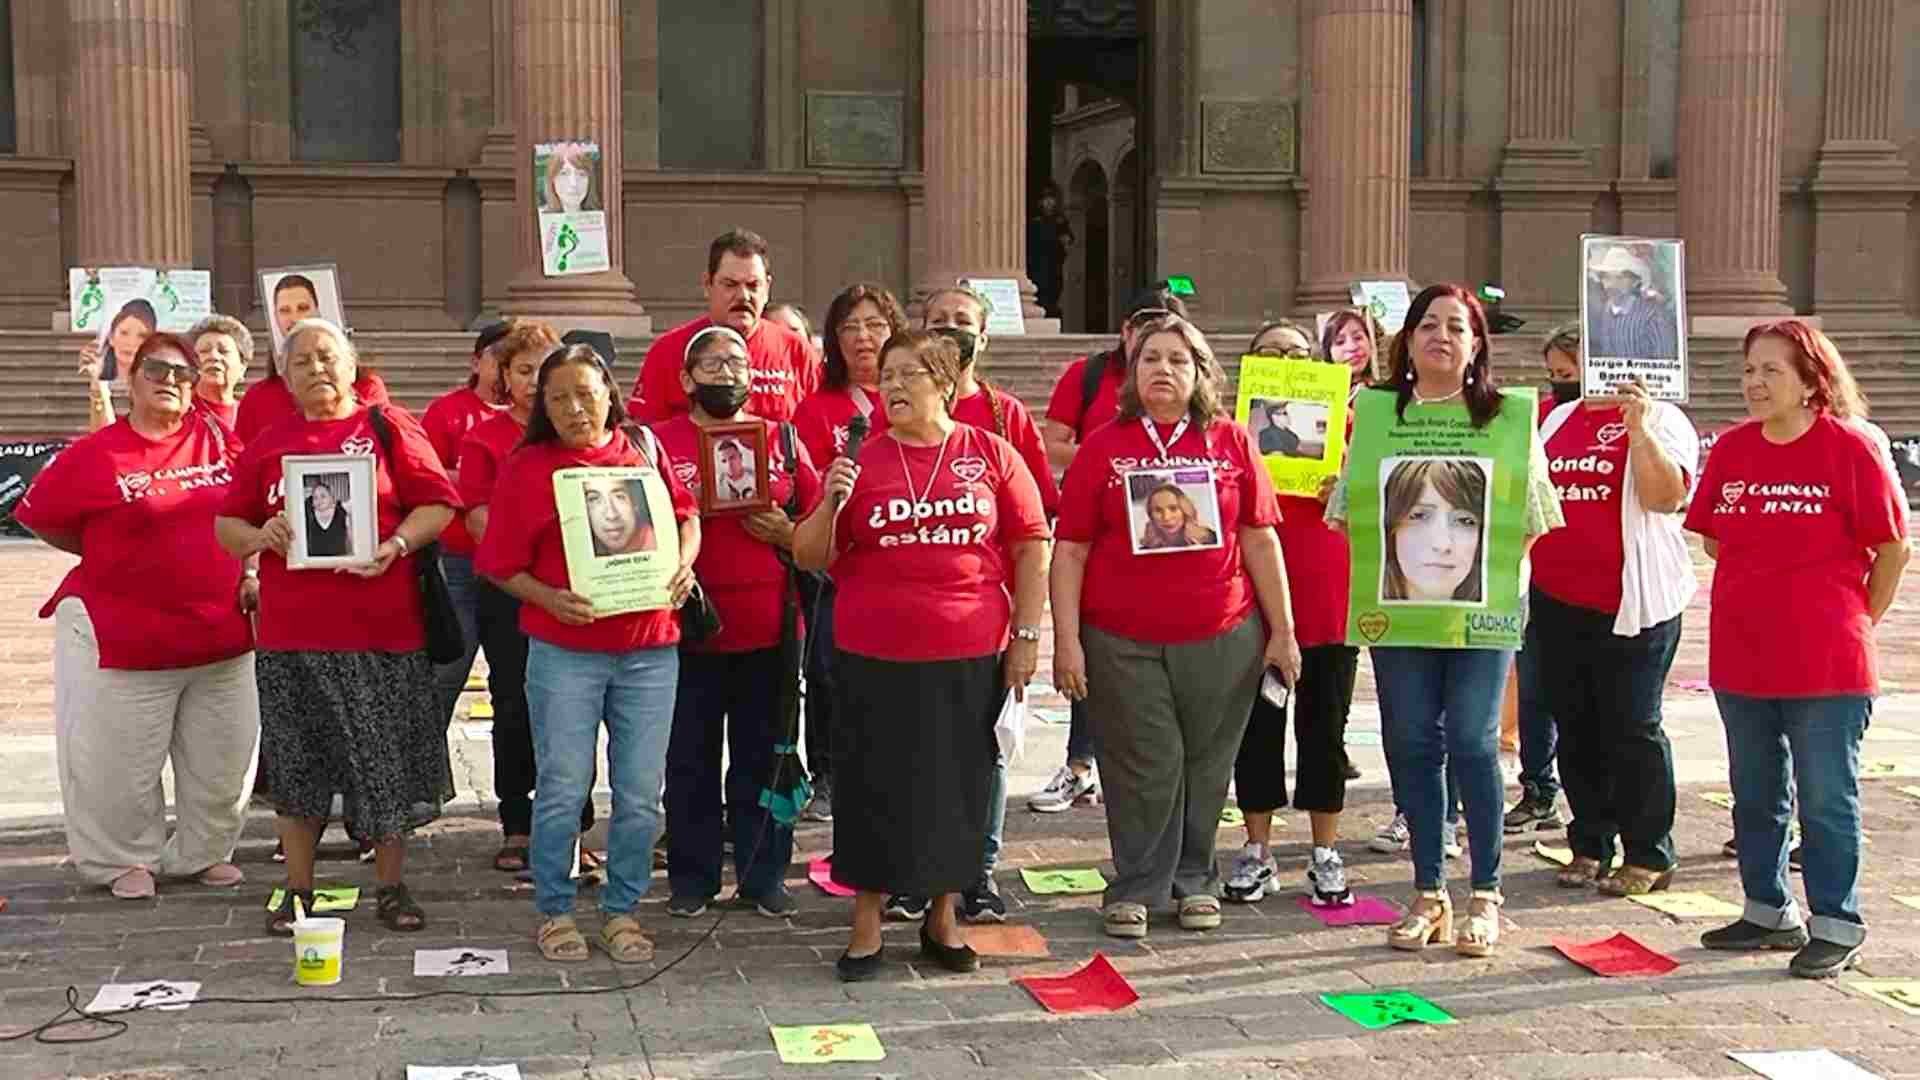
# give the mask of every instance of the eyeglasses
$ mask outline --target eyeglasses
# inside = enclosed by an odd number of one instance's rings
[[[903,385],[910,381],[923,378],[932,379],[934,374],[928,369],[923,367],[914,368],[885,368],[879,374],[878,383],[883,386],[892,383]]]
[[[713,376],[730,373],[743,374],[750,372],[750,360],[745,357],[728,357],[709,357],[696,361],[694,371],[699,374]]]
[[[190,385],[196,381],[198,376],[197,369],[191,365],[174,363],[149,356],[140,366],[141,373],[151,383],[164,386],[170,383],[184,383]]]
[[[1256,351],[1253,355],[1289,359],[1311,359],[1311,353],[1309,349],[1296,346],[1289,346],[1284,348],[1277,346],[1266,346]]]
[[[887,320],[876,318],[862,321],[856,321],[850,320],[841,324],[837,332],[842,335],[850,335],[863,332],[871,336],[885,338],[892,332],[892,324]]]

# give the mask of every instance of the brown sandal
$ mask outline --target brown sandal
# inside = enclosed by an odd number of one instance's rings
[[[600,931],[600,940],[610,957],[617,963],[634,964],[651,962],[654,955],[654,945],[643,933],[639,924],[631,915],[617,915],[607,919]]]
[[[1662,872],[1631,865],[1623,866],[1599,882],[1599,891],[1610,896],[1623,897],[1639,896],[1669,889],[1678,867],[1677,863]]]
[[[1599,860],[1589,857],[1575,856],[1569,864],[1556,874],[1556,884],[1561,888],[1580,889],[1592,886],[1604,877],[1605,871]]]
[[[590,957],[590,951],[586,940],[579,930],[573,916],[563,915],[550,918],[541,924],[536,933],[536,945],[545,959],[556,962],[584,962]]]
[[[1408,951],[1421,951],[1431,944],[1445,946],[1454,942],[1454,927],[1450,894],[1444,888],[1436,890],[1424,890],[1419,892],[1406,914],[1388,930],[1388,943],[1393,948]]]
[[[493,859],[493,868],[503,872],[516,873],[529,868],[530,838],[517,838],[509,836]]]

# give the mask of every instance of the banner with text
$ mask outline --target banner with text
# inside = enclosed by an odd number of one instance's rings
[[[1350,375],[1346,365],[1248,354],[1240,359],[1236,417],[1252,434],[1278,492],[1308,496],[1318,495],[1323,480],[1338,475],[1345,450],[1346,417]]]

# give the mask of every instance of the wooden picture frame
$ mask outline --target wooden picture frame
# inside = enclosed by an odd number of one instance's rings
[[[772,508],[770,453],[766,424],[759,420],[704,425],[699,428],[698,471],[700,486],[700,509],[702,514],[716,516],[754,513]]]

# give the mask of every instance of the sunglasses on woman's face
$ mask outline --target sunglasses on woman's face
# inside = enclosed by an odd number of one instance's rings
[[[197,379],[197,369],[192,365],[176,363],[150,357],[142,362],[140,369],[143,376],[156,385],[166,385],[177,382],[192,385]]]

